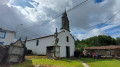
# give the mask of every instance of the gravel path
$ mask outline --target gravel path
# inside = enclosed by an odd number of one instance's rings
[[[80,60],[77,60],[82,63],[84,67],[89,67],[87,64]]]

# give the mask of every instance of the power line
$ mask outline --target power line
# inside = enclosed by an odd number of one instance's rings
[[[85,5],[85,2],[87,4],[91,2],[88,2],[89,0],[86,0],[74,6],[75,6],[65,12],[69,12],[72,11],[73,9],[78,8],[78,6],[83,6],[83,3]],[[62,14],[60,14],[57,16],[46,22],[50,22],[53,21],[55,19],[61,16]],[[33,28],[32,29],[34,29],[34,30],[38,28],[37,26]],[[24,30],[23,32],[29,31],[29,30]],[[93,0],[90,1],[93,1]],[[44,23],[46,23],[44,22]],[[88,3],[87,3],[88,2]],[[30,29],[31,30],[31,29]]]
[[[109,18],[106,22],[107,22],[112,19],[118,14],[120,13],[120,9],[119,11]]]
[[[91,1],[88,0],[86,0],[82,2],[81,3],[76,5],[70,9],[65,12],[70,12],[70,11],[79,7],[80,6],[86,5],[87,4],[93,1],[94,0],[89,0]],[[88,2],[86,1],[90,1]]]
[[[81,5],[82,6],[86,4],[83,4],[89,0],[86,0],[77,5],[66,11],[67,12],[68,12],[76,8]],[[52,19],[46,22],[50,22],[55,19],[61,16],[62,14],[62,13]],[[31,27],[30,31],[32,29],[36,28],[35,29],[40,26],[38,25],[40,24],[35,24],[37,25],[32,26],[34,27],[34,28]],[[26,30],[25,31],[25,32],[28,31],[30,30]],[[9,26],[8,24],[7,26]],[[31,26],[27,26],[29,27]],[[12,26],[13,26],[13,25],[12,24]],[[35,27],[34,26],[37,26]]]
[[[105,22],[99,24],[105,24],[115,17],[117,15],[120,13],[120,10],[113,15],[107,19],[106,20]],[[91,26],[94,27],[96,25]],[[98,24],[97,23],[97,25],[98,25]]]

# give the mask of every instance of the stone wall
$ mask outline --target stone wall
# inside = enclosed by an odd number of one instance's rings
[[[106,56],[120,56],[120,50],[118,49],[113,49],[109,50],[84,50],[84,55],[87,56],[89,52],[90,53],[92,54],[94,52],[99,55]]]
[[[19,39],[19,40],[13,43],[12,42],[9,46],[5,45],[7,46],[0,45],[0,64],[3,64],[6,63],[4,64],[9,63],[16,63],[24,61],[25,54],[26,50],[25,43],[22,43],[21,39]]]
[[[8,52],[9,46],[6,46],[0,45],[0,64],[5,63],[7,62]]]

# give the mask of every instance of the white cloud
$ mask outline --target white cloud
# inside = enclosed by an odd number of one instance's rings
[[[110,25],[100,28],[102,31],[106,30],[113,27],[119,26],[120,24],[110,24]]]
[[[10,0],[0,0],[0,4],[5,4],[9,3]]]
[[[56,0],[58,1],[52,0],[33,0],[39,3],[40,5],[38,7],[50,8],[51,9],[54,11],[59,12],[65,10],[65,8],[70,8],[72,5],[72,0],[63,0],[65,1],[61,0]]]
[[[89,31],[85,34],[77,34],[77,36],[76,37],[81,40],[84,39],[94,36],[103,35],[105,35],[105,32],[99,29],[95,28],[96,29],[91,29],[93,30]]]
[[[35,2],[28,2],[34,7],[28,7],[30,6],[22,7],[20,4],[19,6],[13,5],[10,4],[12,2],[13,4],[14,0],[11,0],[9,4],[0,6],[0,24],[2,24],[2,27],[8,29],[15,30],[15,28],[20,24],[24,24],[18,29],[19,31],[19,36],[23,36],[23,37],[27,35],[31,37],[35,37],[39,36],[48,35],[54,33],[56,27],[59,28],[61,27],[61,18],[56,19],[53,18],[55,17],[63,12],[65,9],[66,8],[67,10],[81,2],[85,0],[55,0],[32,0]],[[117,0],[117,2],[114,0],[107,0],[102,3],[96,4],[93,2],[91,2],[81,7],[79,7],[75,9],[70,12],[68,12],[68,17],[70,21],[70,28],[72,32],[72,33],[79,32],[78,34],[77,34],[77,38],[82,39],[89,38],[87,37],[95,36],[101,34],[105,34],[104,30],[114,27],[118,25],[119,21],[114,21],[119,19],[119,16],[118,14],[113,21],[115,22],[111,22],[111,25],[100,28],[96,28],[90,27],[96,24],[98,24],[102,23],[111,16],[115,13],[115,9],[119,8],[119,0]],[[7,3],[10,1],[6,0],[0,0],[0,2],[8,4]],[[84,32],[87,34],[79,34],[79,33]],[[53,21],[49,22],[52,19],[54,19]],[[117,17],[118,19],[116,19]],[[117,8],[114,8],[115,7]]]

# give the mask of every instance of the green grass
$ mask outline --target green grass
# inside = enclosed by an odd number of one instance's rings
[[[83,61],[91,67],[120,67],[120,61],[115,59],[99,59],[85,58],[81,58],[79,59]]]
[[[32,58],[25,61],[22,63],[12,65],[12,67],[32,67],[32,65],[51,65],[65,67],[83,67],[83,66],[80,62],[73,60],[62,59],[60,60],[54,60],[42,58],[36,57],[30,57]],[[35,58],[35,59],[34,60],[34,58]],[[37,59],[36,60],[36,58],[37,58]]]

